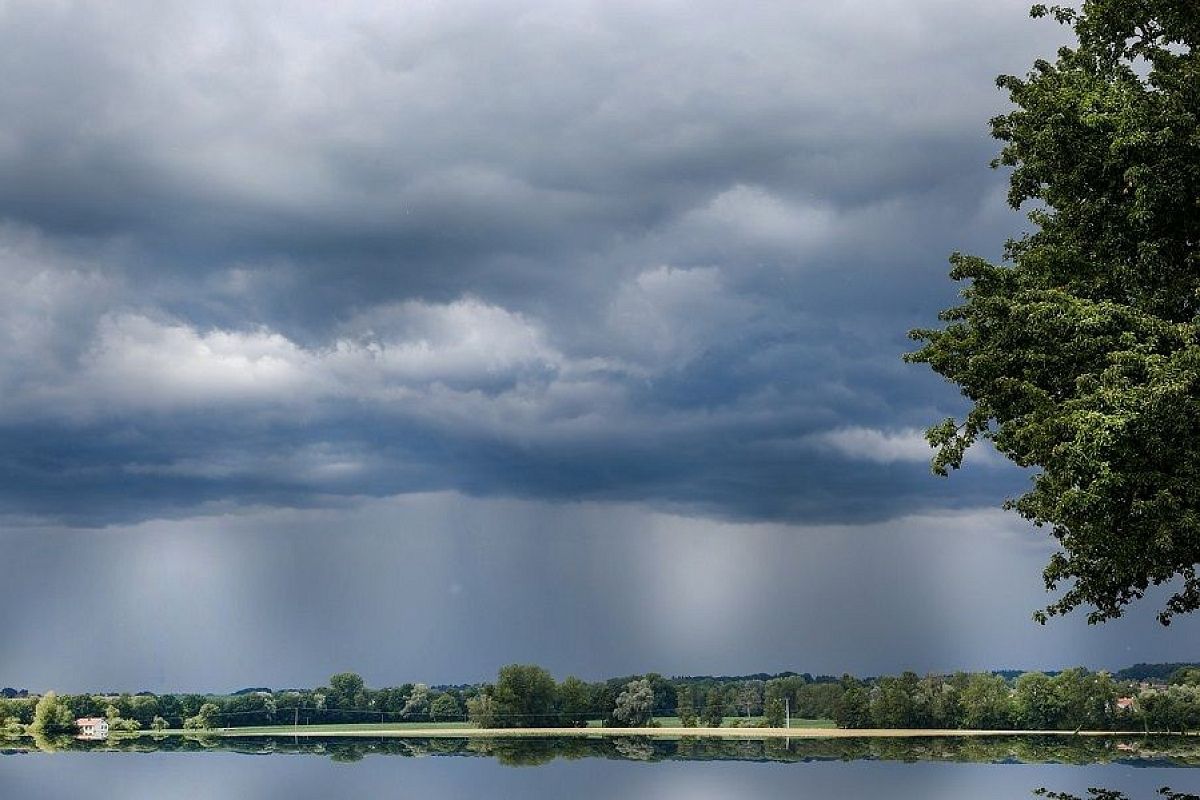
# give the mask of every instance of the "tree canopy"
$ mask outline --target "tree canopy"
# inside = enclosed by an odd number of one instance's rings
[[[1017,108],[991,121],[993,135],[1004,144],[993,166],[1012,167],[1008,203],[1017,209],[1029,202],[1034,230],[1006,244],[1003,264],[956,252],[951,258],[953,280],[966,282],[960,304],[939,314],[946,327],[911,332],[924,345],[906,359],[925,364],[957,385],[971,404],[963,420],[950,418],[928,430],[937,474],[959,467],[966,449],[983,437],[1017,465],[1034,469],[1032,490],[1007,505],[1052,534],[1060,546],[1043,572],[1047,589],[1063,593],[1036,616],[1040,621],[1085,606],[1090,623],[1117,617],[1150,587],[1178,579],[1158,619],[1200,608],[1200,396],[1200,63],[1195,48],[1200,36],[1200,9],[1195,0],[1086,0],[1080,9],[1034,6],[1033,17],[1053,17],[1073,30],[1076,42],[1059,50],[1055,61],[1037,60],[1026,77],[999,77]]]

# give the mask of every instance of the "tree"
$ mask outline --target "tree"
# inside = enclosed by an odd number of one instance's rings
[[[436,721],[458,719],[462,714],[462,710],[457,701],[453,696],[447,693],[441,693],[431,703],[429,708],[432,719]]]
[[[57,735],[71,733],[75,730],[74,719],[67,705],[60,700],[54,691],[47,691],[36,703],[31,729],[31,734],[50,737]]]
[[[556,690],[555,682],[549,672],[539,666],[514,664],[501,668],[494,691],[496,725],[503,727],[551,727],[555,722],[554,705]]]
[[[910,682],[894,677],[885,677],[880,679],[871,695],[870,706],[870,713],[873,725],[879,728],[907,728],[915,726],[914,713],[914,698],[916,685],[915,674]]]
[[[161,716],[155,716],[152,721],[150,728],[155,731],[161,731],[166,730],[169,726],[167,720]]]
[[[497,721],[495,702],[491,692],[491,687],[486,687],[485,692],[467,701],[468,720],[477,727],[487,729],[499,727]]]
[[[189,730],[207,730],[217,727],[217,720],[220,714],[220,708],[212,702],[205,702],[199,709],[196,715],[185,719],[183,727]]]
[[[712,686],[707,692],[705,705],[701,718],[705,725],[709,727],[721,727],[728,707],[724,690],[719,686]]]
[[[651,720],[654,702],[654,694],[649,681],[645,679],[628,682],[624,691],[617,697],[611,720],[615,725],[623,727],[645,727]]]
[[[692,687],[688,685],[681,685],[676,688],[676,715],[680,720],[680,724],[684,727],[695,727],[697,723],[697,717]]]
[[[105,714],[111,732],[135,732],[141,729],[142,725],[138,720],[122,717],[119,707],[109,704],[106,709]]]
[[[985,730],[1005,729],[1012,725],[1012,706],[1008,686],[1002,677],[985,673],[972,673],[960,695],[963,723],[967,728]]]
[[[738,709],[744,712],[744,716],[748,718],[755,711],[761,710],[763,698],[763,681],[751,680],[742,682],[737,689],[736,702]]]
[[[1032,491],[1006,504],[1039,526],[1047,526],[1060,547],[1043,571],[1047,590],[1069,587],[1035,617],[1040,621],[1086,606],[1090,623],[1117,617],[1150,586],[1180,579],[1158,619],[1200,608],[1200,441],[1194,434],[1200,426],[1200,212],[1200,55],[1200,16],[1191,0],[1085,0],[1080,11],[1034,6],[1034,17],[1051,15],[1072,28],[1078,41],[1051,62],[1039,59],[1025,78],[1002,76],[996,82],[1008,92],[1017,109],[992,121],[992,134],[1004,144],[994,166],[1013,167],[1008,200],[1015,209],[1032,200],[1034,232],[1007,243],[1003,266],[956,252],[950,277],[966,282],[962,303],[939,314],[946,327],[911,332],[924,345],[905,359],[924,364],[959,386],[971,405],[961,422],[952,418],[929,429],[927,438],[938,449],[932,467],[940,475],[960,466],[966,449],[982,437],[1016,464],[1036,469]]]
[[[764,721],[767,727],[771,727],[776,728],[784,726],[786,719],[786,709],[784,700],[777,697],[773,697],[766,701],[764,707]]]
[[[592,703],[593,693],[589,684],[574,676],[569,676],[557,686],[557,706],[560,720],[560,724],[571,727],[586,727],[588,719],[592,716]]]
[[[350,671],[333,675],[330,679],[330,690],[326,698],[326,703],[329,708],[336,711],[362,710],[366,708],[367,696],[364,679],[360,676]],[[345,714],[341,716],[356,722],[354,715]]]
[[[836,726],[844,728],[867,728],[871,726],[870,702],[869,696],[860,681],[848,675],[844,675],[841,681],[842,693],[834,705],[833,716]]]
[[[1057,728],[1063,717],[1063,710],[1059,693],[1055,691],[1052,678],[1040,672],[1030,672],[1020,676],[1015,683],[1014,710],[1017,722],[1023,728],[1031,730],[1052,730]]]
[[[416,683],[413,688],[401,712],[402,716],[406,719],[414,719],[423,717],[430,712],[430,691],[428,686],[422,683]]]

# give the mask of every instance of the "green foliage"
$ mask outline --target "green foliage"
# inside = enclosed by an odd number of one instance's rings
[[[692,686],[681,685],[676,688],[676,714],[679,718],[682,727],[696,727],[698,719],[695,706]]]
[[[1172,673],[1169,679],[1169,683],[1194,686],[1200,686],[1200,668],[1191,667],[1181,668]]]
[[[412,688],[401,712],[402,716],[406,719],[424,719],[430,712],[431,694],[428,686],[423,683],[417,683]]]
[[[728,706],[724,690],[718,686],[711,687],[706,696],[705,706],[701,716],[703,723],[708,727],[720,727],[728,710]]]
[[[917,726],[915,703],[918,680],[916,675],[910,672],[900,677],[884,677],[878,681],[871,695],[870,706],[870,716],[874,727],[889,728],[908,728]]]
[[[155,731],[160,731],[168,729],[169,725],[166,719],[160,716],[155,716],[152,721],[150,728]]]
[[[33,735],[51,737],[75,732],[74,718],[68,706],[59,699],[54,691],[49,691],[37,701],[30,730]]]
[[[555,722],[554,708],[556,689],[555,683],[549,672],[539,666],[514,664],[501,668],[494,690],[496,725],[500,727],[542,727],[553,726]]]
[[[1114,618],[1150,587],[1178,578],[1181,583],[1159,615],[1162,622],[1200,605],[1200,439],[1200,258],[1200,55],[1200,13],[1186,0],[1085,0],[1081,12],[1036,7],[1034,16],[1052,16],[1073,28],[1078,43],[1060,50],[1054,63],[1039,59],[1025,78],[999,77],[1017,109],[992,121],[993,135],[1005,144],[995,164],[1013,168],[1008,201],[1015,209],[1032,200],[1035,231],[1007,244],[1005,266],[962,254],[952,256],[951,278],[966,282],[962,304],[940,313],[946,328],[912,331],[924,345],[906,359],[926,364],[957,385],[972,405],[966,416],[930,427],[927,437],[938,450],[932,466],[939,475],[960,466],[965,450],[981,437],[1018,465],[1035,469],[1032,491],[1007,504],[1039,526],[1047,526],[1060,547],[1043,572],[1047,590],[1067,589],[1037,619],[1087,606],[1091,623]]]
[[[769,699],[765,704],[764,711],[764,722],[767,727],[784,727],[786,720],[786,709],[784,701],[777,697]]]
[[[187,730],[207,730],[217,727],[217,720],[220,713],[220,708],[214,703],[209,702],[203,704],[199,709],[196,715],[187,718],[184,722],[183,728]]]
[[[649,681],[644,679],[629,682],[623,692],[617,697],[610,721],[614,726],[627,727],[644,727],[650,722],[654,703],[654,694]]]
[[[969,729],[1005,729],[1013,726],[1009,687],[1002,677],[984,673],[972,673],[961,693],[960,699],[963,725]]]
[[[844,728],[869,728],[872,724],[872,720],[870,708],[870,697],[862,684],[849,676],[844,676],[842,682],[842,695],[835,704],[833,716],[836,726]]]
[[[569,676],[557,686],[556,695],[556,703],[558,710],[560,724],[570,727],[581,727],[586,726],[588,719],[593,716],[593,689],[585,682],[574,676]]]
[[[457,701],[453,696],[447,693],[441,693],[430,704],[430,715],[434,721],[461,719],[462,714],[462,710]]]
[[[496,711],[496,703],[490,692],[479,695],[467,701],[468,720],[477,727],[487,729],[498,727]]]

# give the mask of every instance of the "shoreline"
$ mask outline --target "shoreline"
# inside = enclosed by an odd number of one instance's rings
[[[1018,730],[783,728],[506,728],[500,729],[462,728],[458,729],[428,728],[354,730],[333,732],[284,727],[269,731],[232,729],[205,731],[187,731],[187,735],[203,735],[230,738],[472,738],[645,737],[675,739],[692,737],[761,739],[918,738],[1003,738],[1037,736],[1070,737],[1108,737],[1119,738],[1157,736],[1185,737],[1197,734],[1132,731],[1040,731]],[[154,732],[139,732],[142,737]],[[168,735],[180,735],[184,732],[173,732]]]

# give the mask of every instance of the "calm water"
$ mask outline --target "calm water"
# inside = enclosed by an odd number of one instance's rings
[[[0,798],[30,800],[79,797],[224,799],[231,798],[287,798],[297,800],[355,797],[388,798],[652,798],[690,800],[725,798],[842,798],[1024,800],[1039,786],[1083,795],[1088,787],[1101,786],[1126,792],[1133,800],[1157,798],[1156,790],[1165,784],[1182,791],[1200,792],[1200,744],[1183,746],[1176,742],[1070,744],[1016,740],[993,744],[944,740],[893,740],[773,743],[728,741],[656,742],[641,740],[500,741],[420,740],[285,742],[206,742],[169,739],[156,744],[144,739],[133,745],[78,748],[49,752],[26,743],[0,754]]]

